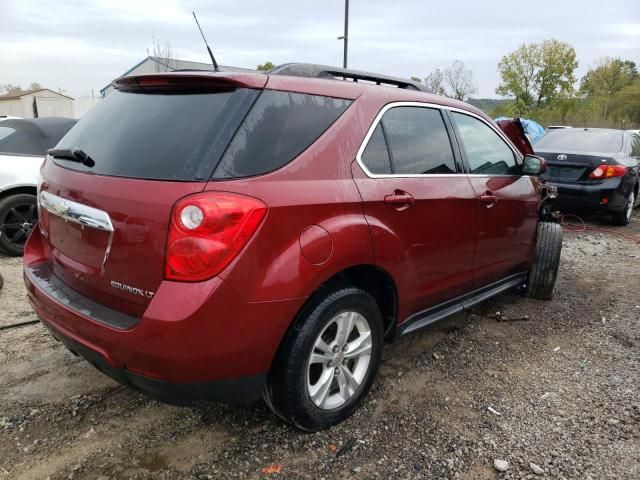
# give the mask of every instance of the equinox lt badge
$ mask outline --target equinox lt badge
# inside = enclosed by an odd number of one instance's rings
[[[110,283],[112,288],[118,289],[135,295],[139,295],[143,297],[149,298],[153,298],[155,292],[145,290],[120,283],[112,280]]]

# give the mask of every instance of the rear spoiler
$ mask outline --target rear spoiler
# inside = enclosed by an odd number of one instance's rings
[[[240,88],[263,89],[269,76],[262,74],[218,72],[207,72],[197,73],[191,72],[173,72],[120,77],[111,83],[114,88],[121,91],[136,92],[145,92],[149,93],[168,90],[173,91],[177,90],[192,93],[213,91]]]
[[[497,124],[503,132],[511,141],[523,155],[533,155],[534,151],[532,146],[527,136],[526,136],[524,128],[519,118],[516,117],[512,119],[500,120],[496,122]]]

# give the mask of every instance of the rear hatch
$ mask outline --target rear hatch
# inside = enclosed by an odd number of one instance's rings
[[[180,198],[203,190],[213,171],[242,120],[253,104],[267,76],[247,76],[248,82],[223,76],[157,75],[123,79],[118,84],[118,89],[110,94],[86,115],[57,145],[57,151],[77,149],[92,158],[91,166],[66,158],[48,156],[42,170],[43,179],[40,188],[41,232],[50,250],[54,273],[65,283],[89,298],[132,315],[141,315],[163,279],[165,250],[172,208]]]
[[[588,182],[592,183],[599,180],[589,179],[589,175],[599,166],[611,164],[618,153],[622,148],[622,133],[605,130],[589,129],[558,129],[549,131],[535,144],[535,153],[545,159],[547,163],[547,171],[540,177],[546,180],[575,183]]]

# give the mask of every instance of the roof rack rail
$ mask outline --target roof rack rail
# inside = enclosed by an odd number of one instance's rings
[[[282,75],[349,80],[356,82],[361,81],[378,85],[393,86],[398,88],[430,92],[425,86],[417,82],[401,78],[368,72],[318,64],[300,63],[286,63],[278,66],[268,72],[271,75]]]

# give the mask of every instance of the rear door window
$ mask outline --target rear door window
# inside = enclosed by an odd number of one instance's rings
[[[282,167],[299,155],[313,143],[338,119],[351,103],[352,101],[323,96],[269,90],[264,90],[240,127],[216,169],[212,178],[218,179],[246,177],[267,173]]]
[[[421,107],[407,106],[409,107],[394,107],[385,113],[381,121],[391,154],[391,160],[394,174],[402,175],[423,174],[447,174],[456,173],[456,166],[451,144],[441,112],[437,109]]]
[[[63,159],[54,159],[56,163],[71,169],[112,176],[147,179],[187,181],[201,181],[208,180],[214,168],[239,125],[260,92],[248,89],[237,89],[211,93],[167,94],[133,93],[114,91],[88,112],[85,116],[58,144],[57,148],[80,148],[96,162],[92,168]]]
[[[470,174],[497,175],[503,175],[518,174],[518,168],[515,156],[513,151],[494,129],[475,117],[457,112],[450,112],[460,137],[460,141],[468,164]]]

